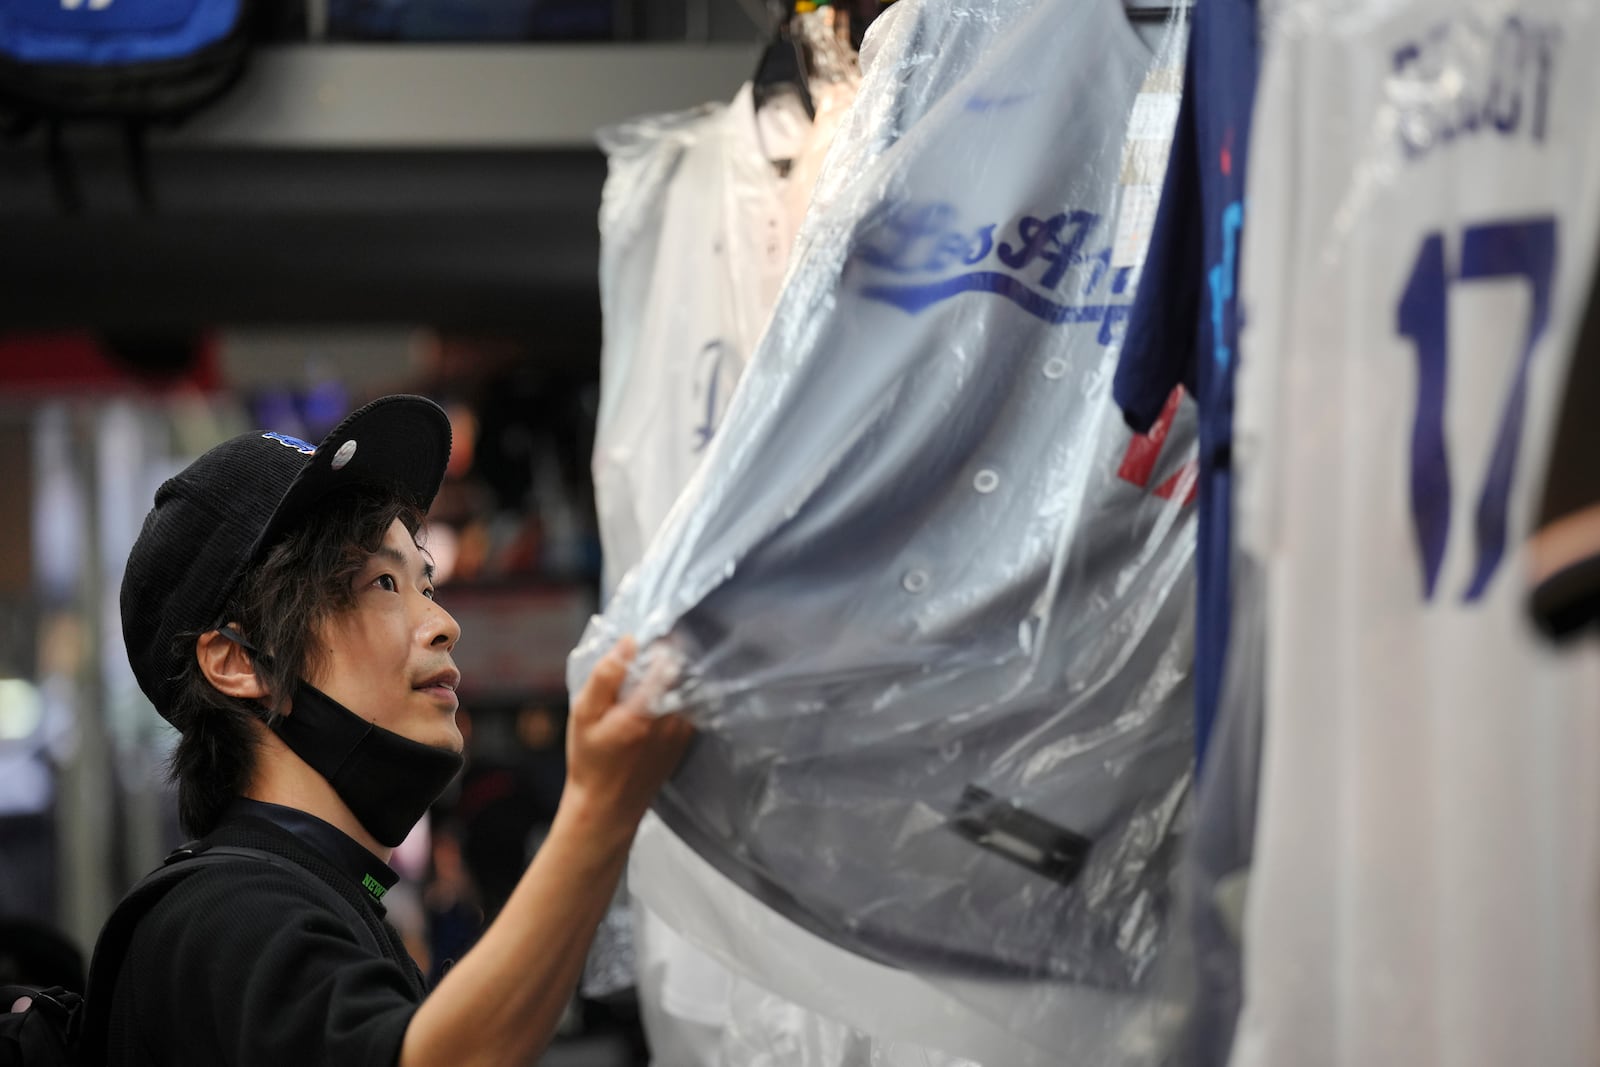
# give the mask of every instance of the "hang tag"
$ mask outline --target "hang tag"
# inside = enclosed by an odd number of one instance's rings
[[[1180,105],[1182,65],[1163,65],[1152,70],[1146,77],[1130,113],[1123,152],[1117,227],[1112,250],[1112,268],[1132,268],[1136,276],[1142,270],[1155,224],[1163,184]],[[1181,40],[1168,43],[1181,54]]]
[[[1170,144],[1179,109],[1180,97],[1174,93],[1151,91],[1144,87],[1137,97],[1130,117],[1127,137],[1129,142],[1163,140]]]
[[[1117,229],[1112,251],[1112,268],[1132,267],[1135,271],[1142,270],[1155,224],[1159,206],[1160,185],[1129,185],[1122,188]]]

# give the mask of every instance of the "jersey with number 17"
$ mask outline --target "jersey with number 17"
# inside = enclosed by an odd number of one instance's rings
[[[1268,635],[1261,811],[1245,927],[1245,1003],[1234,1050],[1233,1067],[1493,1067],[1600,1063],[1600,673],[1593,644],[1557,653],[1538,642],[1523,611],[1522,559],[1570,350],[1600,237],[1600,4],[1562,0],[1286,0],[1274,10],[1253,133],[1235,444],[1241,544],[1266,566]]]

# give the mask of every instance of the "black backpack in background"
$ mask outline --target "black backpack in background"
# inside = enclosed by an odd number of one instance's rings
[[[79,200],[62,145],[62,128],[66,122],[90,120],[115,122],[125,130],[141,200],[150,201],[143,155],[143,134],[151,126],[174,125],[222,96],[243,75],[255,37],[255,0],[0,0],[0,122],[15,137],[42,125],[46,131],[59,194],[66,208],[77,208]]]
[[[319,895],[332,911],[342,916],[365,945],[377,954],[383,951],[355,908],[329,885],[296,863],[262,850],[232,846],[208,846],[198,842],[182,846],[167,857],[162,866],[143,878],[117,905],[98,937],[89,970],[87,997],[58,986],[40,988],[18,985],[0,986],[0,1067],[103,1067],[106,1055],[111,994],[137,925],[177,883],[200,868],[220,863],[263,862],[292,872]],[[22,1013],[9,1010],[18,997],[32,997],[32,1006]]]

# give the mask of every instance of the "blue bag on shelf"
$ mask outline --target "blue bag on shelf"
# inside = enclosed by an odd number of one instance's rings
[[[221,96],[237,81],[246,67],[252,38],[253,0],[0,0],[0,111],[18,120],[113,119],[135,122],[176,122]]]

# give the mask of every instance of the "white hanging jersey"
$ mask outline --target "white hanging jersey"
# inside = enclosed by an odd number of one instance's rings
[[[1301,0],[1275,12],[1254,125],[1236,438],[1243,544],[1268,568],[1267,714],[1258,836],[1244,932],[1246,1003],[1233,1054],[1234,1067],[1575,1067],[1600,1063],[1600,668],[1592,645],[1559,654],[1538,641],[1523,611],[1523,550],[1597,238],[1600,180],[1600,5],[1565,1]]]
[[[795,232],[804,216],[817,171],[854,96],[856,78],[817,87],[815,123],[807,123],[794,98],[780,97],[755,113],[748,86],[729,104],[642,118],[601,133],[610,164],[601,210],[603,311],[602,393],[594,465],[607,575],[612,581],[635,563],[704,452],[776,298]],[[584,981],[586,993],[607,995],[637,979],[641,1009],[657,1067],[749,1063],[748,1047],[763,1032],[794,1027],[785,1039],[809,1066],[828,1067],[851,1054],[837,1039],[842,1025],[811,1014],[732,973],[636,903],[637,957],[626,915],[614,910],[600,930]],[[674,870],[636,860],[630,882],[676,898],[687,888]],[[677,841],[651,814],[639,833]],[[792,157],[786,178],[767,159]],[[866,1039],[850,1034],[852,1049]]]
[[[600,133],[610,161],[602,202],[602,396],[592,463],[607,575],[612,581],[636,562],[705,451],[777,299],[798,223],[786,201],[786,182],[768,158],[757,123],[749,85],[730,103],[640,119]]]

